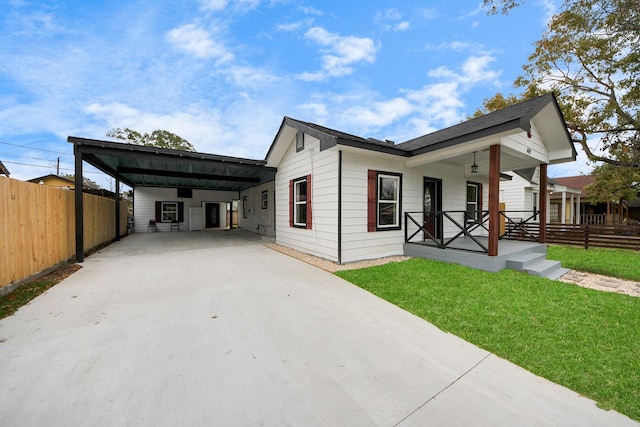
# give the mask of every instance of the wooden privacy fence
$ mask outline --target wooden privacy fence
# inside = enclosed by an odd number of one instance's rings
[[[546,225],[547,229],[546,238],[547,243],[566,244],[583,246],[586,250],[590,247],[601,247],[640,250],[640,226],[622,225],[601,225],[581,224],[579,225],[551,223]],[[514,240],[533,240],[529,237],[532,235],[536,237],[539,235],[539,224],[535,223],[528,223],[524,226],[508,226],[503,238]],[[522,231],[523,227],[527,232]]]
[[[75,255],[75,200],[73,191],[20,181],[0,176],[0,294],[3,288],[71,258]],[[112,241],[115,236],[115,200],[84,193],[84,250],[87,251],[97,246]],[[121,201],[120,210],[120,235],[126,235],[127,204]]]
[[[576,245],[580,245],[587,249],[590,247],[601,247],[640,250],[640,226],[618,225],[573,225],[547,224],[547,243],[555,243]]]

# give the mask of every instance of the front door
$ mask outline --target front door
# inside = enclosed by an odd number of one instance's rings
[[[439,179],[424,177],[423,198],[423,223],[426,230],[430,235],[437,239],[441,239],[442,229],[442,216],[436,216],[436,212],[442,211],[442,181]],[[428,240],[429,238],[425,232],[424,235],[424,239]]]
[[[220,203],[205,203],[205,228],[220,228]]]

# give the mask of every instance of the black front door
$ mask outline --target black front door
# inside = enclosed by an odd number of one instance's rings
[[[440,212],[442,209],[442,181],[439,179],[424,177],[423,198],[423,218],[425,230],[424,237],[425,240],[430,239],[427,235],[428,232],[433,238],[440,239],[442,234],[442,217],[436,215],[436,212]]]
[[[205,203],[205,228],[220,228],[220,203]]]

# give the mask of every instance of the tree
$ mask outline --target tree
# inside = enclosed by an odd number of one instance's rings
[[[595,182],[589,185],[585,188],[587,196],[591,197],[595,202],[618,202],[623,200],[632,201],[638,197],[640,190],[640,168],[625,168],[606,163],[595,166],[591,174],[595,177]],[[623,160],[627,160],[624,152],[616,153],[616,157]]]
[[[535,51],[530,55],[528,64],[523,67],[525,74],[516,80],[515,85],[526,90],[520,99],[527,99],[536,94],[552,91],[556,94],[573,140],[580,145],[590,160],[603,162],[618,166],[636,168],[640,166],[640,10],[636,0],[565,0],[562,11],[553,17],[541,39],[535,45]],[[484,4],[489,7],[489,13],[505,13],[523,3],[523,0],[484,0]],[[589,145],[588,136],[599,136],[603,154],[599,154]],[[485,100],[485,108],[496,100]]]
[[[84,177],[83,178],[83,186],[84,188],[95,189],[101,189],[100,185],[97,183],[88,178]],[[75,182],[75,175],[73,174],[61,174],[60,177],[63,178],[70,180]]]
[[[116,128],[107,132],[106,136],[118,139],[126,142],[132,144],[153,147],[186,151],[195,151],[195,149],[191,143],[179,136],[165,130],[154,130],[151,134],[147,133],[143,134],[137,131],[127,128],[122,129]]]

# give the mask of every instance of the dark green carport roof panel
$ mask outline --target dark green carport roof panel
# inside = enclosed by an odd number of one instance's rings
[[[182,187],[186,188],[231,191],[240,191],[275,179],[276,168],[265,167],[265,161],[194,152],[189,152],[82,138],[69,136],[67,141],[73,143],[76,156],[81,155],[83,160],[112,177],[118,177],[124,183],[132,187],[143,186],[171,188]]]

